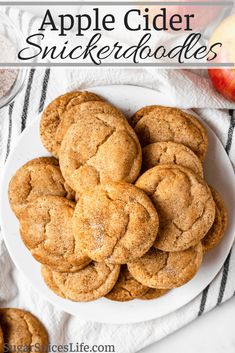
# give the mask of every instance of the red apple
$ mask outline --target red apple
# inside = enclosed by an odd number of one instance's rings
[[[231,100],[235,102],[235,69],[209,69],[209,75],[212,82],[214,86],[217,90],[219,92],[226,98]]]
[[[166,8],[167,12],[167,21],[169,24],[169,20],[173,15],[178,14],[183,17],[186,15],[194,14],[194,18],[190,20],[192,30],[195,31],[203,28],[207,26],[221,14],[222,6],[216,6],[216,2],[218,2],[221,0],[208,0],[211,2],[212,6],[184,5],[185,4],[179,5],[167,5],[163,6],[151,5],[142,6],[142,9],[149,8],[149,14],[152,19],[156,14],[160,13],[160,8]],[[185,0],[179,0],[178,2],[183,2],[184,4]],[[198,0],[198,2],[205,2],[205,0]],[[175,0],[169,0],[169,2],[175,2]],[[190,0],[187,2],[195,2],[194,0]],[[162,1],[160,0],[156,0],[153,2]]]
[[[209,76],[215,88],[225,97],[231,100],[235,101],[235,68],[219,68],[219,64],[223,62],[230,63],[235,63],[235,15],[226,18],[218,27],[213,34],[210,40],[210,44],[218,42],[222,42],[222,48],[219,50],[217,60],[216,58],[216,63],[218,63],[218,68],[208,70]]]

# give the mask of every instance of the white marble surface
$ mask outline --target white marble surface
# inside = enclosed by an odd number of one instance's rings
[[[234,333],[235,321],[235,297],[196,320],[190,324],[162,340],[145,349],[140,351],[139,353],[170,353],[174,352],[187,353],[235,353],[235,337]]]

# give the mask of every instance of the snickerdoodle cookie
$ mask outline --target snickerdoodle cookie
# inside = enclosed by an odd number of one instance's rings
[[[101,297],[106,295],[112,289],[116,282],[118,278],[120,271],[120,265],[107,264],[103,263],[91,262],[89,265],[77,272],[73,273],[61,273],[53,271],[47,266],[42,266],[42,275],[48,287],[58,295],[64,298],[69,299],[73,301],[90,301],[95,300]]]
[[[145,294],[147,292],[148,288],[137,281],[130,273],[125,264],[121,268],[120,274],[118,279],[112,290],[106,295],[106,298],[116,301],[129,301],[134,299]]]
[[[126,120],[125,116],[116,108],[108,103],[107,102],[94,100],[95,101],[90,101],[76,105],[67,111],[63,116],[57,129],[55,136],[58,146],[60,146],[65,135],[70,126],[75,123],[80,119],[86,118],[88,114],[92,115],[97,113],[108,114],[116,115],[125,120]]]
[[[128,268],[133,277],[142,284],[152,288],[169,289],[181,286],[190,280],[191,280],[198,270],[201,264],[203,256],[203,252],[201,242],[199,244],[186,250],[177,252],[165,252],[152,248],[141,258],[134,261],[128,265]]]
[[[183,166],[188,168],[203,178],[203,171],[202,164],[198,157],[197,157],[193,151],[184,145],[178,143],[172,142],[158,142],[145,146],[142,151],[143,153],[143,161],[142,166],[143,172],[159,164],[175,164]]]
[[[20,168],[12,178],[9,185],[9,199],[12,209],[18,218],[24,210],[27,205],[38,197],[44,195],[54,195],[71,198],[73,193],[70,187],[65,182],[58,165],[58,161],[54,158],[47,157],[41,158],[37,158],[28,162]]]
[[[20,222],[20,230],[23,241],[37,261],[50,266],[58,271],[65,272],[73,272],[86,266],[91,260],[78,249],[78,248],[73,235],[72,228],[72,217],[74,212],[75,204],[65,198],[49,195],[39,197],[27,206],[21,215]]]
[[[161,289],[153,288],[149,288],[147,292],[143,295],[138,298],[138,299],[145,300],[149,300],[158,298],[162,296],[168,292],[170,290],[166,289]]]
[[[3,353],[4,351],[4,340],[3,333],[0,325],[0,353]]]
[[[177,165],[159,165],[144,173],[136,182],[136,186],[145,191],[149,196],[154,204],[159,215],[159,231],[154,246],[160,250],[169,251],[175,251],[184,250],[198,243],[204,237],[211,227],[214,221],[215,215],[215,204],[210,189],[204,180],[188,169]]]
[[[117,115],[96,113],[97,114],[86,114],[79,120],[69,128],[62,142],[60,152],[60,163],[61,171],[66,181],[76,193],[81,194],[100,183],[104,183],[111,180],[118,181],[134,182],[138,176],[140,171],[142,160],[142,151],[137,136],[126,120]]]
[[[5,344],[6,349],[10,352],[14,352],[14,349],[21,347],[24,349],[24,352],[46,352],[48,344],[48,336],[47,332],[45,328],[42,324],[35,316],[28,312],[20,309],[8,308],[0,308],[0,324],[2,328]]]
[[[73,218],[73,228],[75,237],[86,254],[92,259],[99,262],[105,261],[111,263],[124,264],[134,259],[142,256],[153,244],[156,238],[159,224],[157,212],[151,201],[143,191],[128,183],[111,183],[100,185],[81,196],[76,206]]]
[[[223,237],[227,228],[228,220],[228,216],[226,208],[223,200],[221,196],[216,190],[211,187],[210,187],[214,201],[215,201],[216,209],[215,219],[213,224],[212,226],[206,235],[202,240],[202,244],[204,252],[211,250],[219,244]]]
[[[60,129],[60,125],[64,115],[73,107],[85,102],[90,101],[98,101],[102,99],[95,94],[91,92],[83,91],[73,91],[60,96],[53,100],[46,108],[43,113],[40,125],[40,134],[42,142],[46,149],[58,158],[60,145],[63,138],[60,134],[57,134],[57,130]]]
[[[57,158],[53,157],[37,157],[39,158],[35,158],[31,160],[30,160],[24,164],[25,168],[26,166],[30,166],[34,164],[47,164],[54,165],[58,166],[59,164],[59,162]]]
[[[144,147],[155,142],[171,141],[183,144],[190,148],[199,158],[201,160],[203,160],[207,151],[208,143],[208,138],[206,130],[198,120],[194,116],[179,109],[160,106],[149,106],[143,108],[136,112],[132,119],[133,126],[143,148]]]

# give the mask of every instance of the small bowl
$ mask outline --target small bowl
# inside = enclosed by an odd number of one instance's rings
[[[10,61],[13,63],[17,63],[18,61],[17,54],[21,47],[22,49],[23,39],[23,35],[19,29],[13,23],[8,16],[1,12],[0,13],[0,36],[3,36],[8,39],[15,48],[16,51],[15,58]],[[26,76],[28,70],[25,68],[17,68],[17,76],[15,82],[11,88],[4,96],[0,98],[0,109],[5,106],[11,103],[23,88],[25,82]],[[1,67],[1,54],[0,56],[0,69]],[[3,70],[8,68],[2,68]],[[3,61],[2,59],[2,63],[4,63]]]

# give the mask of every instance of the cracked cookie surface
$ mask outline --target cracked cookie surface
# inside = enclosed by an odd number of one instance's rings
[[[116,115],[120,117],[121,119],[126,120],[123,114],[116,108],[107,102],[94,100],[95,101],[90,101],[86,102],[76,105],[70,109],[65,113],[64,113],[56,132],[55,136],[56,142],[57,140],[58,145],[61,145],[63,139],[70,126],[80,119],[86,118],[87,114],[94,114],[98,113]]]
[[[58,166],[58,162],[55,158],[45,157],[37,158],[28,162],[18,170],[11,180],[9,186],[9,201],[12,209],[15,214],[19,218],[27,205],[38,197],[44,195],[55,195],[69,198],[73,196],[73,191],[67,186]]]
[[[162,164],[173,164],[180,165],[187,168],[191,170],[203,178],[203,172],[202,163],[192,150],[185,146],[185,145],[173,142],[157,142],[144,147],[142,151],[143,155],[142,171],[145,171],[157,165]]]
[[[63,136],[57,133],[58,129],[60,129],[61,122],[65,114],[73,107],[85,102],[90,101],[99,101],[103,99],[91,92],[85,91],[73,91],[60,96],[55,99],[47,106],[42,115],[40,126],[40,134],[42,142],[46,149],[58,158],[60,146]]]
[[[95,300],[106,295],[112,289],[116,282],[118,278],[120,271],[120,266],[118,265],[107,264],[103,263],[91,262],[88,266],[74,273],[60,273],[53,271],[47,266],[42,266],[42,275],[48,287],[58,295],[64,298],[69,299],[73,301],[90,301]]]
[[[186,250],[177,252],[165,252],[152,248],[141,258],[128,264],[128,268],[133,277],[137,279],[142,284],[152,288],[169,289],[181,286],[191,280],[198,270],[202,262],[203,252],[201,242],[199,244]]]
[[[61,171],[66,181],[76,193],[81,194],[101,183],[109,181],[119,181],[134,182],[138,176],[140,171],[142,160],[142,151],[137,136],[126,120],[116,115],[96,113],[97,114],[84,114],[83,117],[69,128],[63,140],[60,151],[60,163]]]
[[[110,184],[101,185],[81,196],[76,206],[73,218],[73,228],[75,237],[86,254],[95,261],[101,262],[106,261],[111,263],[124,264],[131,260],[142,256],[153,244],[156,238],[159,224],[157,211],[148,197],[143,191],[130,184],[124,183],[108,183]]]
[[[21,346],[27,348],[28,348],[28,352],[46,352],[46,348],[48,345],[48,335],[45,328],[42,324],[35,316],[28,312],[20,309],[8,308],[0,308],[0,324],[2,328],[5,343],[9,348],[9,352],[13,352],[13,347]],[[40,350],[37,350],[39,346]]]
[[[137,281],[130,273],[126,265],[123,265],[120,272],[119,277],[116,283],[113,288],[106,296],[108,299],[116,301],[129,301],[141,296],[147,292],[148,288]]]
[[[211,250],[219,244],[223,237],[227,228],[228,220],[228,214],[223,200],[221,196],[214,188],[210,187],[214,201],[215,201],[216,209],[215,218],[214,222],[212,226],[208,232],[202,240],[202,244],[204,252]]]
[[[159,165],[144,173],[136,182],[136,186],[145,191],[152,201],[156,208],[159,215],[159,231],[154,246],[159,249],[165,251],[175,251],[184,250],[198,243],[204,237],[211,227],[214,221],[215,215],[215,204],[209,188],[205,181],[188,169],[177,165]]]
[[[138,298],[138,299],[145,300],[149,300],[156,299],[166,294],[169,290],[167,289],[161,289],[153,288],[149,288],[146,293]]]
[[[49,195],[37,198],[36,200],[26,207],[20,219],[20,230],[22,239],[29,250],[36,260],[42,263],[50,266],[57,271],[66,272],[74,272],[86,266],[91,260],[79,250],[74,238],[72,228],[72,218],[74,211],[75,203],[61,197]]]
[[[132,123],[142,146],[143,147],[156,142],[170,141],[183,144],[190,148],[199,158],[201,160],[203,160],[207,151],[208,145],[208,138],[206,130],[203,126],[194,116],[176,108],[165,107],[161,106],[149,106],[143,108],[136,112],[132,119]]]

